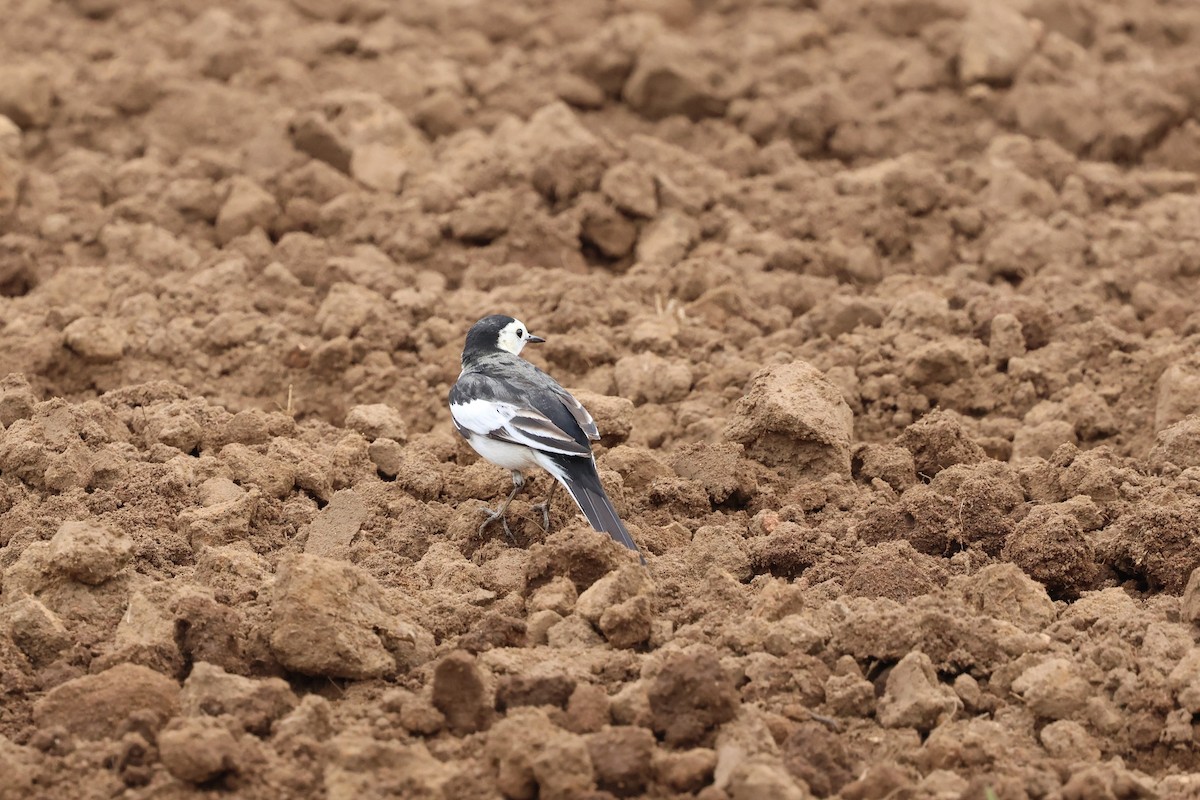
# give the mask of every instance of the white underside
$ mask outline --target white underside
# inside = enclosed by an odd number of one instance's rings
[[[548,472],[568,489],[568,493],[578,506],[578,501],[567,484],[563,482],[563,474],[561,468],[549,457],[529,447],[496,440],[482,435],[474,434],[467,441],[478,454],[491,463],[506,469],[523,473],[536,467],[540,467]]]
[[[501,441],[477,434],[472,434],[467,441],[475,451],[486,460],[496,465],[510,470],[523,471],[543,465],[535,457],[540,454],[526,446]]]

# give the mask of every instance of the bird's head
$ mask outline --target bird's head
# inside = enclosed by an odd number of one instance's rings
[[[491,315],[476,322],[468,332],[464,352],[464,360],[471,354],[480,354],[500,350],[519,355],[525,344],[544,342],[542,337],[532,335],[524,323],[510,316],[502,315]]]

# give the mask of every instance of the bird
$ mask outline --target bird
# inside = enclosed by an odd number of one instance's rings
[[[462,370],[447,399],[455,427],[473,449],[488,462],[510,470],[514,487],[498,509],[481,508],[488,518],[480,525],[481,533],[499,518],[506,533],[512,537],[505,515],[512,500],[525,486],[525,471],[541,467],[555,479],[545,503],[540,504],[545,530],[549,529],[549,506],[558,483],[564,486],[592,527],[637,553],[643,565],[645,560],[612,504],[601,483],[591,444],[601,438],[596,423],[581,403],[549,375],[519,355],[526,344],[543,343],[545,338],[533,335],[522,321],[511,316],[496,314],[482,318],[469,328],[461,358]]]

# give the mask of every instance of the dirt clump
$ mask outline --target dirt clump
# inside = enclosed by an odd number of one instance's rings
[[[678,653],[671,656],[664,664],[649,690],[649,702],[655,731],[664,736],[665,742],[672,746],[701,744],[716,726],[731,719],[736,713],[738,702],[734,685],[712,652],[698,651],[691,653]]]

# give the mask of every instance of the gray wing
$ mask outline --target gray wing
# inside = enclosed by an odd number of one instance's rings
[[[464,436],[475,434],[532,448],[547,453],[571,456],[585,456],[591,453],[588,433],[554,388],[525,385],[478,373],[461,375],[449,395],[450,410],[456,427]]]
[[[601,438],[597,427],[591,415],[574,396],[561,387],[558,387],[558,394],[559,398],[580,428],[589,440],[597,441]]]

